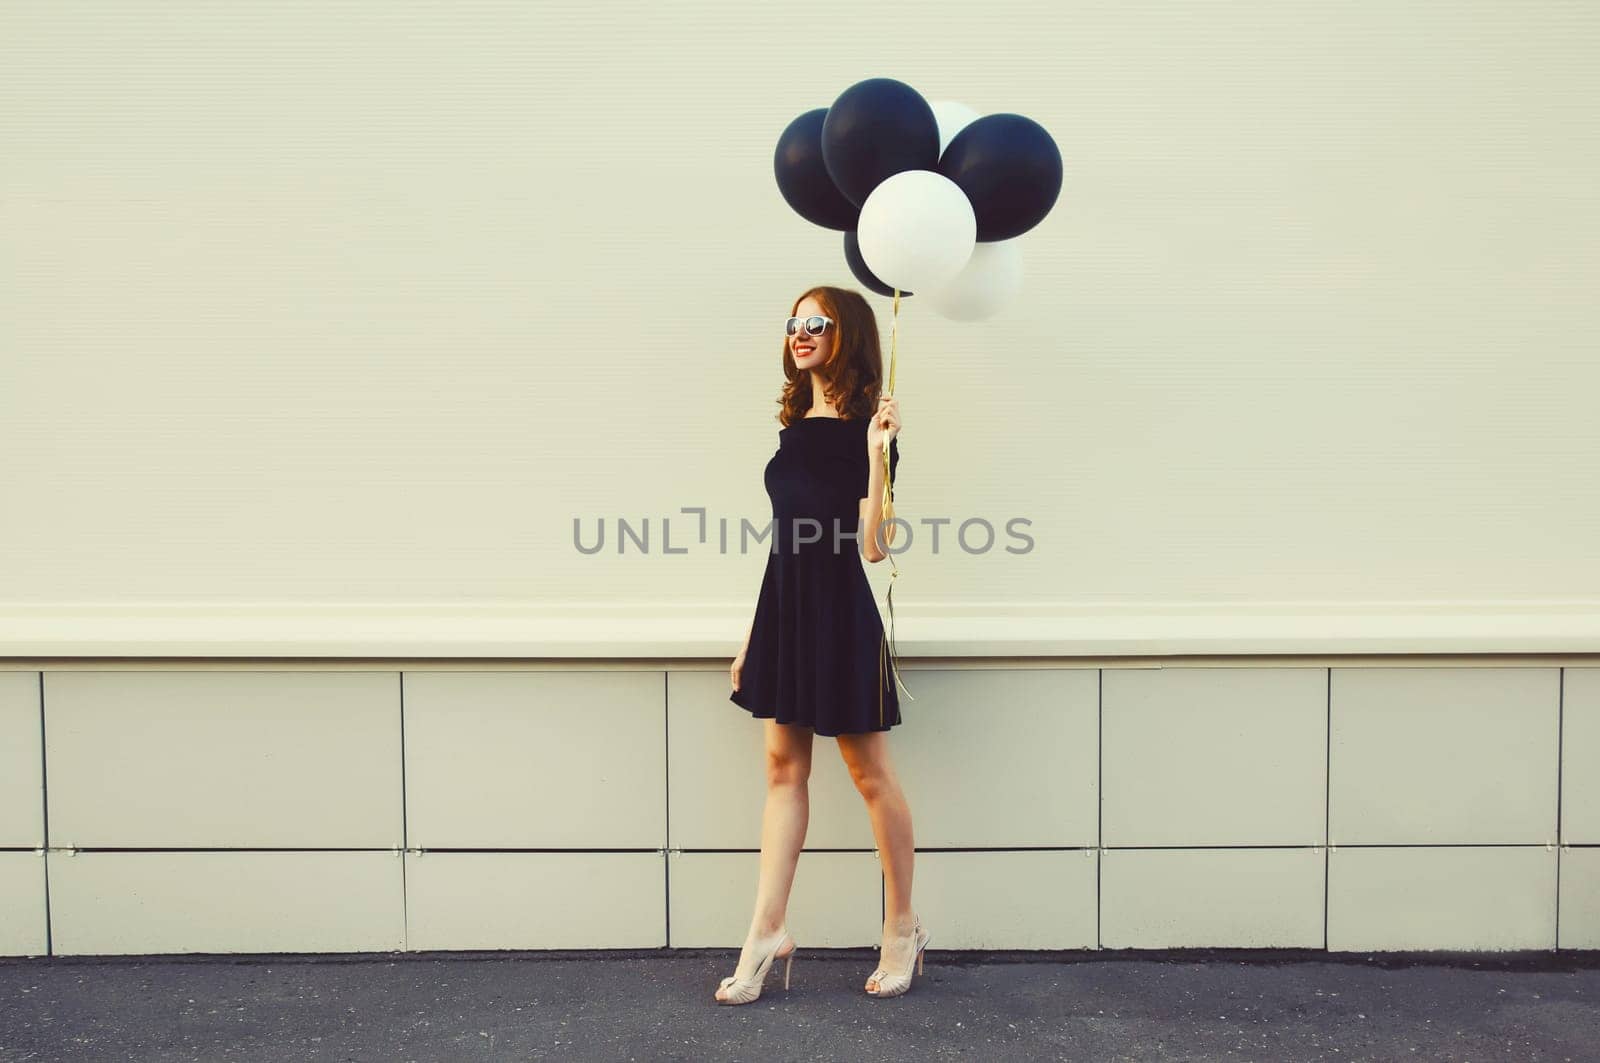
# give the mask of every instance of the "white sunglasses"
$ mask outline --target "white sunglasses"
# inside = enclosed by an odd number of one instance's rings
[[[820,315],[814,315],[807,318],[793,317],[788,318],[785,324],[785,331],[787,336],[795,336],[803,325],[807,334],[813,336],[821,336],[833,322],[830,318]]]

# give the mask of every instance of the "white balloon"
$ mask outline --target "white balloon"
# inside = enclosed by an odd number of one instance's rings
[[[929,100],[930,105],[935,115],[940,138],[939,152],[941,156],[950,142],[961,129],[980,117],[979,113],[970,107],[957,101],[945,100]]]
[[[867,269],[887,285],[915,293],[942,285],[961,271],[976,246],[976,220],[970,201],[958,186],[938,172],[927,170],[907,170],[892,175],[878,184],[863,203],[857,224],[857,241]]]
[[[1023,274],[1022,258],[1019,239],[977,243],[967,264],[953,279],[924,295],[935,311],[945,317],[957,320],[970,321],[989,317],[1009,301],[1020,290]]]

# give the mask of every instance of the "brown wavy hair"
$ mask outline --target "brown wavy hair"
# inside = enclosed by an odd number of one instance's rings
[[[883,379],[883,361],[876,316],[865,298],[857,291],[829,286],[816,286],[800,294],[793,302],[790,316],[796,316],[799,303],[812,296],[833,323],[833,347],[823,380],[823,394],[843,419],[869,418],[877,407]],[[782,357],[786,381],[779,399],[779,421],[785,427],[806,415],[813,401],[812,370],[797,368],[787,335],[783,342]]]

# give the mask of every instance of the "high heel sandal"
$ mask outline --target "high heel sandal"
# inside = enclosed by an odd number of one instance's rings
[[[785,959],[784,990],[788,989],[793,955],[797,946],[785,927],[771,953],[764,957],[751,977],[747,979],[729,976],[722,979],[718,988],[725,990],[725,996],[714,999],[723,1004],[745,1004],[755,1001],[760,997],[766,978],[776,959],[781,958]],[[781,951],[786,941],[789,946],[787,953]]]
[[[915,924],[913,936],[915,948],[912,962],[908,964],[904,973],[895,972],[891,973],[881,966],[869,977],[868,982],[877,981],[877,990],[865,989],[867,995],[877,997],[893,997],[903,994],[909,990],[912,980],[912,968],[920,975],[923,969],[923,952],[932,937],[923,927],[918,916]]]

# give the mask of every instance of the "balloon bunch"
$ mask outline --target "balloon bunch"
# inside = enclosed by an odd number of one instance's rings
[[[782,198],[803,218],[820,226],[844,232],[844,255],[853,274],[868,290],[899,298],[922,292],[935,311],[954,320],[975,320],[991,316],[1019,290],[1023,273],[1018,237],[1043,221],[1059,196],[1063,173],[1062,157],[1053,139],[1039,124],[1017,113],[979,115],[969,107],[952,101],[927,101],[909,85],[890,78],[872,78],[849,87],[829,107],[810,110],[793,119],[780,136],[774,158],[775,175]]]

